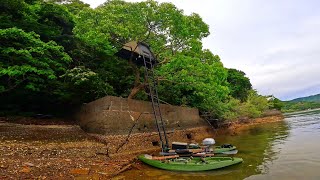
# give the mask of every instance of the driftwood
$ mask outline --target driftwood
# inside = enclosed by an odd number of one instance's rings
[[[111,175],[110,176],[110,177],[114,177],[120,174],[125,171],[130,169],[132,166],[134,162],[132,162],[126,165],[118,171],[114,173]]]

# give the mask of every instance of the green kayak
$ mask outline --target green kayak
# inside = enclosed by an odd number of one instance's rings
[[[161,159],[154,157],[150,155],[145,154],[143,155],[138,156],[139,160],[151,166],[162,169],[174,171],[205,171],[217,169],[222,168],[243,162],[243,158],[221,157],[210,157],[202,158],[198,157],[190,158],[182,158],[176,157],[169,159]]]
[[[230,144],[223,144],[219,146],[213,146],[213,148],[212,149],[208,149],[205,151],[209,151],[216,154],[224,154],[232,151],[236,153],[236,151],[235,151],[237,147]],[[206,147],[202,146],[202,147],[198,145],[191,145],[191,146],[189,145],[188,149],[202,149],[200,148],[204,149]]]
[[[223,154],[225,152],[236,150],[236,146],[225,147],[221,146],[215,146],[213,152],[213,153],[218,154]]]

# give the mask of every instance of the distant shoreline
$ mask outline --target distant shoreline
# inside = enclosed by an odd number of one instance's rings
[[[232,123],[231,126],[230,126],[226,128],[222,128],[220,129],[221,133],[225,132],[223,133],[235,134],[242,130],[247,129],[255,125],[266,123],[271,123],[276,122],[283,121],[284,117],[283,115],[271,115],[273,116],[269,116],[257,118],[252,119],[247,122],[243,122],[237,121]]]
[[[316,108],[314,109],[305,110],[301,111],[297,111],[285,113],[282,114],[284,115],[290,115],[302,113],[307,112],[319,111],[320,109],[320,108]]]

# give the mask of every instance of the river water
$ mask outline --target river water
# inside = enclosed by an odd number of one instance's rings
[[[187,173],[166,171],[157,169],[144,165],[142,170],[133,169],[124,173],[123,176],[126,179],[216,179],[214,180],[222,179],[226,180],[241,179],[247,179],[251,180],[258,179],[277,179],[281,180],[302,179],[310,180],[308,179],[320,180],[320,111],[300,114],[294,114],[286,117],[284,121],[257,125],[243,131],[235,135],[222,135],[215,138],[217,143],[230,143],[238,147],[239,153],[234,157],[241,157],[245,161],[241,164],[218,170],[203,172],[195,172]]]

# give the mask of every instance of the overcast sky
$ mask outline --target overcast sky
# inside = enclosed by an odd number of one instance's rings
[[[283,100],[288,100],[298,97],[311,95],[320,93],[320,1],[316,0],[196,0],[160,0],[157,2],[171,2],[179,8],[184,10],[185,14],[189,14],[193,12],[198,13],[210,27],[210,36],[204,40],[204,48],[208,48],[215,54],[219,55],[224,65],[229,68],[235,68],[244,71],[250,79],[255,89],[264,95],[274,95]],[[106,0],[83,0],[94,8]],[[127,0],[132,2],[137,0]]]

